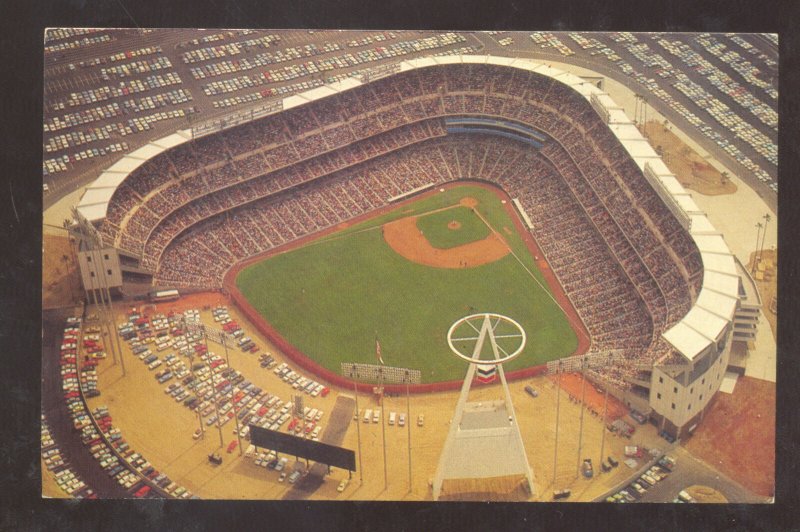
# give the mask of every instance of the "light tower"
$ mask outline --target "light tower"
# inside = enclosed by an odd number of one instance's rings
[[[534,494],[534,480],[532,470],[528,462],[502,364],[511,360],[520,354],[526,344],[526,335],[521,326],[512,319],[498,314],[482,313],[461,318],[452,325],[447,334],[448,345],[454,354],[469,363],[466,375],[433,482],[433,498],[439,500],[444,480],[471,479],[484,479],[522,475],[525,479],[525,485],[530,494]],[[497,401],[468,402],[468,397],[478,366],[496,366],[505,398]]]

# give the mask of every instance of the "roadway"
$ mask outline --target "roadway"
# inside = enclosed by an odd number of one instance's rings
[[[639,502],[663,503],[673,501],[677,495],[679,491],[694,485],[706,486],[714,489],[721,493],[731,503],[765,503],[765,498],[752,493],[737,483],[690,454],[683,446],[678,446],[669,454],[676,459],[677,464],[672,473],[652,487],[640,498]]]
[[[129,498],[130,494],[106,473],[81,441],[79,433],[75,431],[63,398],[59,361],[63,327],[67,317],[80,314],[77,308],[43,310],[42,321],[43,332],[42,345],[42,410],[46,417],[54,440],[72,469],[90,487],[102,498]]]
[[[334,408],[330,415],[328,424],[320,437],[320,441],[325,444],[340,446],[344,438],[353,416],[355,401],[351,396],[338,395]],[[284,496],[282,500],[305,500],[315,492],[323,483],[328,472],[328,465],[316,462],[310,469],[308,474],[300,478]]]

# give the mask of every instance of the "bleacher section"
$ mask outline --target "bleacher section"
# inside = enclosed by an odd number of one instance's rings
[[[465,63],[410,70],[177,146],[136,169],[113,195],[100,232],[118,247],[143,258],[141,263],[155,273],[157,283],[183,287],[220,287],[225,272],[236,262],[387,205],[391,199],[421,187],[467,177],[495,182],[517,200],[533,224],[533,233],[591,334],[594,349],[624,349],[637,368],[660,353],[660,334],[687,314],[702,282],[702,263],[695,243],[585,97],[547,75],[494,65]]]

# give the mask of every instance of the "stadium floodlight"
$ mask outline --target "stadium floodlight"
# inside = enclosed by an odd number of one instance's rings
[[[580,475],[582,444],[583,424],[585,405],[585,393],[586,371],[606,367],[616,363],[621,364],[627,363],[628,359],[624,356],[624,352],[617,350],[611,350],[598,353],[587,354],[555,360],[547,362],[547,375],[558,375],[556,384],[557,390],[555,440],[553,470],[553,482],[556,482],[559,431],[561,375],[565,373],[581,372],[582,376],[581,397],[581,412],[579,428],[578,459],[578,464],[576,472],[576,477]],[[603,430],[601,445],[601,463],[604,455],[605,430],[604,423],[606,413],[608,396],[608,384],[606,381],[604,397]]]
[[[356,411],[359,415],[357,382],[376,384],[399,384],[406,385],[407,407],[409,419],[408,428],[409,481],[409,490],[411,490],[412,482],[411,449],[411,425],[410,398],[409,385],[421,383],[421,370],[381,365],[343,362],[341,366],[341,374],[353,381],[356,401]],[[359,461],[359,472],[363,471],[361,464],[360,424],[358,419],[356,424],[357,430]],[[388,479],[385,439],[384,433],[384,469],[385,485],[388,485]],[[385,416],[385,408],[381,404],[381,415],[382,423]],[[360,479],[363,483],[363,475]]]
[[[182,321],[187,332],[200,335],[204,339],[207,352],[209,340],[223,346],[226,360],[226,364],[230,367],[230,362],[228,348],[229,344],[232,345],[232,336],[223,330],[200,323],[193,323],[187,322],[184,317]],[[233,401],[234,422],[235,422],[238,445],[239,455],[243,454],[241,437],[241,428],[239,422],[237,402]],[[220,427],[220,447],[224,444]],[[215,407],[217,404],[217,396],[215,387]],[[233,397],[233,388],[231,388],[231,400]],[[219,417],[218,410],[215,410],[216,415]],[[217,424],[219,427],[219,418]]]
[[[341,363],[341,371],[342,375],[349,378],[363,383],[380,384],[419,384],[421,381],[421,371],[413,369],[374,364],[348,363]]]

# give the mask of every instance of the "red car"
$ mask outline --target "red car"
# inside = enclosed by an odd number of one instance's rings
[[[227,448],[227,453],[232,453],[236,448],[238,444],[238,441],[236,440],[232,440],[229,444]]]
[[[322,397],[326,397],[329,393],[330,391],[328,387],[324,387],[320,393],[320,394]]]

